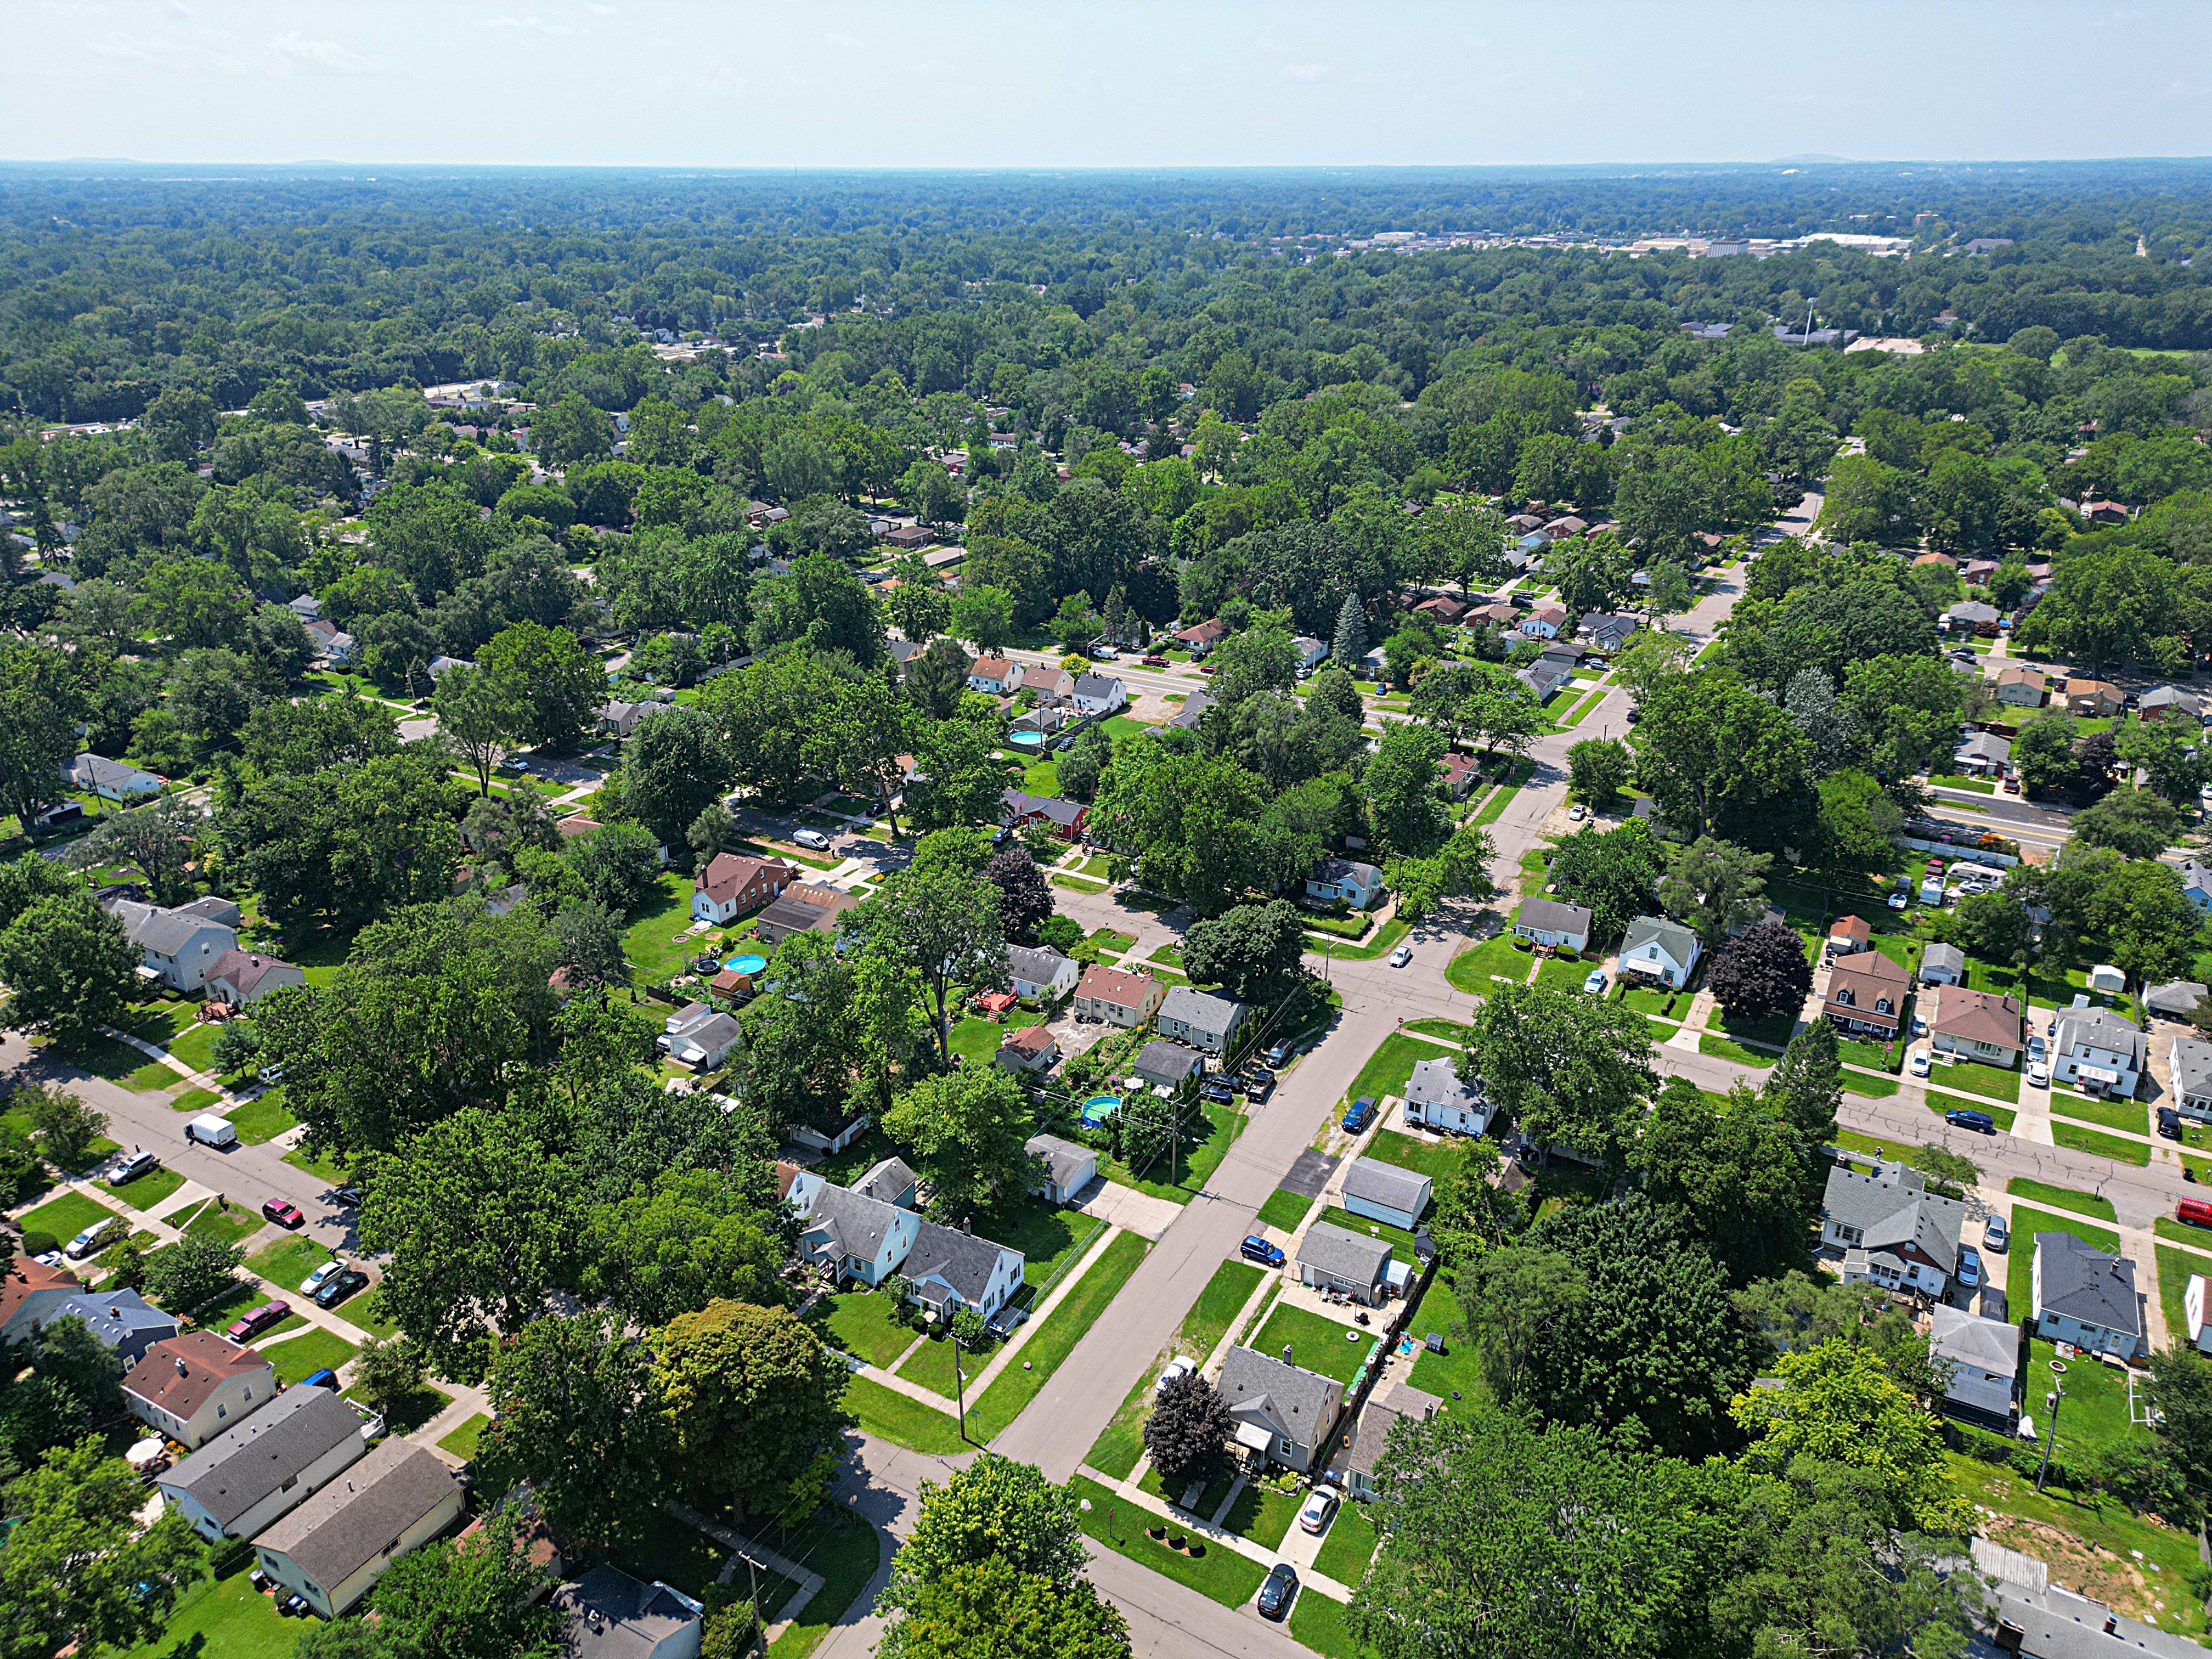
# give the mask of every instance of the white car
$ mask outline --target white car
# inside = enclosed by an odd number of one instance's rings
[[[1196,1361],[1188,1357],[1178,1355],[1172,1358],[1160,1374],[1156,1382],[1156,1395],[1164,1391],[1176,1377],[1194,1372],[1198,1369]]]
[[[1411,946],[1401,945],[1392,952],[1389,961],[1393,968],[1403,968],[1409,964],[1412,958]]]
[[[1601,997],[1609,988],[1609,981],[1603,969],[1593,969],[1584,979],[1583,988],[1585,994]]]
[[[817,850],[828,850],[831,844],[828,836],[822,832],[811,829],[801,829],[793,833],[792,839],[797,845]]]
[[[94,1252],[110,1240],[110,1236],[120,1223],[120,1217],[111,1217],[82,1231],[64,1248],[64,1255],[70,1261],[79,1260]]]
[[[2047,1064],[2040,1060],[2031,1062],[2027,1069],[2027,1080],[2031,1085],[2038,1087],[2048,1087],[2051,1079]]]
[[[1909,1069],[1912,1076],[1924,1079],[1930,1075],[1930,1061],[1925,1051],[1916,1051],[1911,1056],[1909,1062]]]
[[[317,1267],[298,1287],[301,1294],[311,1297],[326,1283],[343,1270],[343,1263],[334,1258]]]
[[[1886,901],[1888,908],[1897,911],[1902,911],[1908,908],[1909,899],[1905,891],[1892,891]]]
[[[1314,1488],[1298,1510],[1297,1522],[1302,1529],[1310,1534],[1320,1534],[1325,1530],[1340,1503],[1340,1494],[1331,1486],[1323,1486]]]
[[[1569,815],[1571,821],[1581,821],[1587,817],[1587,809],[1583,805],[1577,803],[1570,807]]]

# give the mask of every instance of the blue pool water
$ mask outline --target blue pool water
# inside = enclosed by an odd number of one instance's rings
[[[767,958],[757,954],[746,954],[732,957],[725,962],[724,967],[747,975],[757,974],[767,966]]]
[[[1011,735],[1010,741],[1013,745],[1027,748],[1037,748],[1042,746],[1044,741],[1043,733],[1025,731],[1014,732]]]
[[[1095,1096],[1086,1100],[1081,1108],[1080,1115],[1083,1122],[1087,1125],[1095,1126],[1106,1121],[1121,1104],[1121,1097],[1109,1094]]]

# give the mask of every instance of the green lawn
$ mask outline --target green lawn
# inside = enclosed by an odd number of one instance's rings
[[[293,1237],[255,1252],[246,1259],[246,1267],[252,1272],[295,1295],[298,1285],[313,1272],[331,1258],[331,1252],[312,1237]]]
[[[1262,1279],[1263,1270],[1255,1265],[1237,1260],[1221,1262],[1182,1321],[1181,1328],[1157,1358],[1182,1353],[1203,1362],[1217,1346]],[[1142,1455],[1142,1427],[1158,1373],[1149,1366],[1085,1458],[1091,1466],[1119,1478],[1126,1478]]]
[[[213,1239],[222,1243],[235,1243],[252,1236],[266,1224],[258,1212],[223,1200],[205,1201],[196,1206],[196,1212],[182,1231],[196,1237]]]
[[[1344,1324],[1298,1307],[1279,1304],[1249,1347],[1273,1358],[1280,1358],[1286,1344],[1291,1349],[1291,1363],[1305,1370],[1331,1377],[1348,1386],[1376,1337],[1372,1330]]]
[[[478,1413],[471,1415],[458,1427],[439,1439],[437,1443],[443,1449],[464,1459],[473,1458],[484,1430],[489,1425],[491,1419],[488,1413]]]
[[[1490,1389],[1481,1373],[1479,1352],[1474,1341],[1459,1334],[1464,1328],[1457,1310],[1443,1302],[1417,1316],[1413,1334],[1419,1342],[1433,1330],[1445,1338],[1446,1352],[1441,1354],[1422,1348],[1409,1377],[1411,1385],[1449,1401],[1456,1399],[1480,1400],[1490,1398]]]
[[[1126,1231],[1115,1237],[1021,1349],[1018,1360],[1004,1370],[969,1410],[970,1435],[978,1443],[987,1443],[1012,1422],[1046,1382],[1133,1273],[1148,1249],[1150,1243],[1139,1234]]]
[[[1456,1053],[1401,1032],[1394,1032],[1384,1040],[1363,1067],[1347,1092],[1347,1099],[1364,1096],[1379,1102],[1387,1095],[1402,1095],[1416,1063],[1426,1058],[1456,1059]]]
[[[878,1368],[887,1367],[915,1340],[915,1333],[894,1322],[892,1298],[882,1293],[855,1289],[822,1298],[810,1313],[809,1319],[832,1346]]]
[[[1533,953],[1514,948],[1510,933],[1502,933],[1456,956],[1447,967],[1446,978],[1454,988],[1472,995],[1488,996],[1498,977],[1516,983],[1528,979]]]
[[[802,1659],[815,1650],[866,1588],[882,1559],[878,1530],[848,1510],[825,1504],[809,1522],[788,1533],[763,1540],[787,1558],[823,1576],[824,1585],[769,1649],[770,1659]]]
[[[2157,1237],[2174,1240],[2204,1252],[2212,1253],[2212,1231],[2184,1224],[2172,1217],[2161,1215],[2154,1219],[2153,1229]]]
[[[959,1437],[955,1419],[860,1375],[853,1376],[848,1383],[844,1402],[866,1431],[908,1449],[930,1455],[950,1455],[973,1449]]]
[[[678,972],[700,948],[699,937],[683,934],[687,925],[693,881],[673,872],[663,876],[658,884],[659,897],[647,901],[623,935],[623,952],[641,982],[661,982]]]
[[[989,1353],[957,1353],[957,1345],[947,1338],[933,1337],[915,1348],[900,1367],[896,1375],[942,1397],[950,1407],[955,1401],[954,1361],[958,1358],[969,1393],[973,1394],[975,1376],[988,1362]]]
[[[140,1092],[158,1092],[179,1080],[177,1073],[161,1062],[151,1060],[138,1048],[94,1033],[64,1048],[57,1044],[52,1051],[56,1059]]]
[[[2094,1359],[2081,1358],[2068,1363],[2063,1379],[2065,1393],[2059,1415],[2057,1456],[2070,1457],[2092,1450],[2100,1450],[2144,1431],[2129,1422],[2125,1375]],[[2054,1344],[2038,1339],[2030,1340],[2030,1366],[2024,1383],[2028,1401],[2039,1403],[2055,1377],[2049,1363],[2057,1357]],[[2045,1420],[2037,1403],[2027,1407]]]
[[[1098,1170],[1113,1181],[1177,1203],[1188,1203],[1203,1187],[1245,1126],[1247,1119],[1233,1108],[1205,1103],[1202,1109],[1212,1127],[1206,1140],[1194,1146],[1180,1142],[1176,1151],[1181,1170],[1171,1171],[1157,1161],[1141,1175],[1121,1161],[1103,1153],[1098,1158]],[[1181,1180],[1162,1179],[1177,1174]]]
[[[273,1596],[254,1591],[248,1578],[256,1560],[250,1553],[243,1554],[236,1570],[222,1579],[202,1582],[184,1592],[156,1638],[126,1652],[125,1659],[291,1659],[300,1638],[300,1626],[276,1613]]]
[[[75,1190],[65,1190],[55,1198],[21,1216],[18,1224],[22,1232],[44,1231],[64,1243],[87,1228],[116,1215],[118,1212]]]
[[[1221,1522],[1225,1531],[1272,1550],[1279,1546],[1294,1522],[1301,1498],[1276,1489],[1271,1486],[1248,1482]]]
[[[2008,1312],[2015,1317],[2026,1317],[2032,1310],[2032,1273],[2037,1232],[2066,1232],[2108,1254],[2118,1255],[2121,1243],[2116,1232],[2075,1215],[2016,1203],[2013,1213],[2008,1255]]]
[[[1369,1517],[1365,1504],[1354,1501],[1343,1502],[1325,1537],[1314,1565],[1323,1574],[1355,1587],[1379,1544],[1379,1535]]]
[[[1463,1146],[1455,1141],[1430,1142],[1388,1128],[1377,1131],[1370,1140],[1365,1156],[1376,1161],[1425,1175],[1438,1187],[1459,1170],[1467,1156]]]
[[[222,1025],[213,1023],[195,1023],[164,1045],[172,1055],[183,1060],[196,1071],[207,1072],[214,1068],[213,1046]]]
[[[1846,1071],[1841,1076],[1841,1085],[1845,1091],[1872,1097],[1884,1097],[1897,1095],[1903,1086],[1897,1079],[1871,1076],[1863,1073]]]
[[[2096,1099],[2056,1087],[2051,1092],[2051,1110],[2054,1115],[2144,1135],[2149,1133],[2148,1105],[2134,1100]]]
[[[274,1364],[278,1379],[288,1385],[296,1383],[314,1371],[325,1367],[337,1370],[360,1352],[357,1346],[319,1326],[265,1349],[264,1355]]]
[[[296,1125],[299,1120],[285,1103],[281,1085],[234,1110],[229,1116],[240,1141],[248,1144],[262,1144]]]
[[[1410,923],[1393,916],[1363,943],[1355,945],[1338,940],[1316,940],[1310,937],[1307,943],[1310,952],[1335,959],[1372,960],[1382,957],[1404,940],[1411,930]]]
[[[283,1161],[335,1185],[343,1183],[349,1177],[345,1164],[326,1153],[319,1155],[312,1152],[308,1146],[302,1144],[283,1155]]]
[[[1309,1196],[1278,1188],[1260,1207],[1255,1218],[1259,1223],[1277,1228],[1285,1232],[1294,1232],[1314,1202]]]
[[[1247,1558],[1218,1545],[1206,1545],[1204,1556],[1195,1560],[1146,1536],[1146,1527],[1163,1523],[1154,1512],[1134,1505],[1111,1490],[1079,1474],[1067,1485],[1076,1498],[1090,1499],[1091,1509],[1079,1516],[1083,1530],[1096,1541],[1162,1575],[1232,1608],[1241,1607],[1256,1594],[1267,1570]]]
[[[1349,1631],[1346,1606],[1322,1593],[1318,1589],[1302,1584],[1288,1620],[1291,1636],[1303,1646],[1329,1659],[1370,1659],[1374,1650],[1362,1647]]]
[[[389,1432],[411,1436],[453,1403],[453,1396],[433,1386],[424,1384],[408,1395],[387,1401],[382,1409]],[[362,1401],[358,1387],[344,1389],[343,1396],[349,1400]]]
[[[2027,1177],[2014,1177],[2007,1182],[2007,1194],[2051,1208],[2068,1210],[2116,1224],[2116,1211],[2111,1200],[2100,1195],[2053,1185]]]
[[[1944,1093],[1931,1090],[1924,1096],[1929,1110],[1939,1116],[1950,1110],[1970,1110],[1987,1114],[2000,1129],[2010,1133],[2018,1115],[2014,1109],[1982,1100]]]
[[[1750,1048],[1729,1038],[1708,1030],[1699,1035],[1698,1044],[1700,1053],[1761,1070],[1771,1067],[1779,1057],[1774,1053]],[[1842,1078],[1845,1087],[1853,1087],[1853,1074],[1846,1072]]]
[[[1464,1043],[1470,1035],[1471,1028],[1457,1022],[1436,1018],[1421,1018],[1407,1022],[1404,1029],[1408,1032],[1440,1037],[1458,1043]]]
[[[1662,988],[1621,981],[1617,1000],[1650,1017],[1672,1018],[1687,1012],[1687,1000],[1683,993]]]
[[[1941,1082],[1946,1086],[2017,1103],[2021,1079],[2018,1071],[1966,1060],[1947,1064],[1938,1063],[1931,1067],[1931,1083]]]
[[[2110,1158],[2116,1162],[2147,1166],[2150,1159],[2150,1147],[2146,1144],[2124,1139],[2094,1130],[2077,1127],[2055,1116],[2051,1126],[2055,1144]]]
[[[2170,1334],[2176,1346],[2186,1345],[2188,1328],[2185,1300],[2187,1281],[2191,1275],[2202,1273],[2212,1278],[2212,1259],[2175,1246],[2155,1245],[2160,1304]]]
[[[1043,1014],[1017,1009],[1010,1011],[1004,1024],[978,1016],[965,1017],[954,1024],[947,1037],[951,1052],[963,1057],[966,1065],[981,1066],[991,1063],[1004,1039],[1017,1031],[1042,1022]]]

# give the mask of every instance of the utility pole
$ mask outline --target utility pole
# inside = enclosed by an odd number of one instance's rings
[[[956,1405],[960,1437],[965,1442],[969,1441],[965,1428],[964,1408],[964,1375],[961,1363],[960,1346],[957,1338],[951,1332],[948,1316],[946,1341],[951,1346],[956,1380]]]
[[[2053,1389],[2046,1394],[2045,1401],[2048,1421],[2045,1431],[2043,1455],[2035,1485],[2039,1492],[2044,1491],[2052,1450],[2056,1441],[2060,1403],[2063,1399],[2063,1383],[2055,1383]],[[2062,1362],[2053,1360],[2052,1364],[2054,1370],[2061,1369]]]

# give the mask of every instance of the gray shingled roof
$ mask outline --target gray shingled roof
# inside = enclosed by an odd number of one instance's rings
[[[1403,1097],[1409,1104],[1458,1107],[1471,1110],[1482,1109],[1486,1103],[1479,1090],[1469,1085],[1458,1073],[1455,1061],[1443,1059],[1428,1059],[1415,1063]]]
[[[585,1574],[578,1583],[561,1588],[554,1603],[564,1615],[564,1651],[578,1659],[649,1659],[663,1644],[699,1620],[699,1613],[679,1593],[660,1583],[643,1583],[612,1565],[601,1565]]]
[[[1663,917],[1639,916],[1627,925],[1619,954],[1624,957],[1648,941],[1656,940],[1677,964],[1688,964],[1699,946],[1694,932],[1680,923]]]
[[[165,1337],[177,1334],[176,1319],[144,1301],[137,1291],[125,1289],[97,1293],[88,1290],[59,1302],[42,1322],[50,1325],[63,1318],[75,1317],[83,1322],[91,1334],[105,1346],[112,1350],[151,1331]]]
[[[229,948],[235,948],[235,933],[228,927],[203,916],[155,908],[149,910],[131,932],[131,943],[166,956],[174,956],[204,931],[213,930],[233,933]]]
[[[1080,698],[1106,699],[1110,697],[1114,689],[1121,684],[1118,679],[1085,672],[1079,677],[1073,688],[1073,696]]]
[[[457,1490],[453,1478],[434,1456],[397,1436],[385,1441],[254,1540],[258,1547],[284,1553],[313,1583],[331,1593],[392,1546],[394,1541]]]
[[[1541,931],[1587,934],[1592,922],[1592,913],[1587,908],[1534,896],[1524,901],[1520,908],[1518,920],[1521,924]]]
[[[337,1446],[360,1435],[362,1419],[331,1389],[294,1386],[239,1424],[204,1444],[161,1479],[160,1485],[186,1492],[225,1528]]]
[[[1371,1475],[1387,1447],[1389,1433],[1401,1420],[1419,1424],[1443,1405],[1440,1397],[1387,1380],[1375,1389],[1357,1418],[1353,1431],[1329,1464],[1332,1471],[1351,1471]]]
[[[1962,1202],[1927,1194],[1919,1171],[1885,1163],[1881,1176],[1867,1176],[1838,1165],[1830,1170],[1823,1200],[1823,1218],[1860,1230],[1863,1247],[1870,1253],[1915,1243],[1947,1275],[1955,1270],[1964,1209]]]
[[[1017,945],[1007,946],[1007,957],[1012,979],[1049,985],[1061,967],[1070,960],[1060,952],[1049,947]]]
[[[1030,1139],[1024,1145],[1025,1152],[1042,1159],[1053,1183],[1064,1187],[1088,1164],[1095,1165],[1095,1153],[1089,1148],[1053,1135],[1041,1133]]]
[[[1297,1259],[1300,1266],[1313,1266],[1316,1270],[1348,1283],[1370,1286],[1379,1280],[1392,1251],[1389,1243],[1379,1238],[1358,1235],[1325,1221],[1310,1226],[1299,1244]]]
[[[2139,1337],[2142,1330],[2134,1261],[2127,1258],[2112,1256],[2066,1233],[2037,1233],[2033,1238],[2040,1274],[2041,1310],[2057,1312],[2084,1324]]]
[[[1940,1304],[1933,1309],[1929,1343],[1930,1357],[1953,1360],[2009,1378],[2016,1374],[2019,1349],[2018,1327],[2009,1322],[1980,1317],[1960,1309]]]
[[[916,1175],[902,1159],[894,1156],[881,1160],[852,1184],[850,1190],[861,1195],[896,1204],[898,1197],[915,1185]]]
[[[1928,945],[1923,953],[1919,972],[1924,981],[1931,969],[1947,969],[1963,981],[1966,972],[1964,951],[1955,945],[1936,942]]]
[[[2069,1009],[2059,1013],[2051,1048],[2054,1055],[2065,1055],[2076,1042],[2128,1056],[2131,1070],[2142,1071],[2147,1051],[2144,1036],[2133,1022],[2107,1008]]]
[[[900,1212],[889,1203],[826,1183],[813,1197],[804,1231],[825,1232],[841,1255],[872,1261]]]
[[[2212,1044],[2193,1038],[2176,1039],[2172,1048],[2172,1068],[2176,1095],[2185,1097],[2202,1097],[2212,1094]]]
[[[1003,1248],[989,1240],[924,1220],[920,1224],[915,1242],[900,1271],[911,1280],[934,1274],[940,1277],[970,1304],[981,1303]]]
[[[2169,1018],[2185,1018],[2208,994],[2208,988],[2203,982],[2175,981],[2149,988],[2143,994],[2143,1002],[2154,1013]]]
[[[1205,1058],[1195,1051],[1177,1043],[1163,1039],[1154,1039],[1147,1042],[1137,1059],[1134,1068],[1138,1074],[1150,1079],[1177,1081],[1202,1068]]]
[[[1312,1445],[1327,1426],[1323,1420],[1341,1400],[1341,1389],[1333,1380],[1249,1349],[1231,1346],[1216,1389],[1232,1413],[1241,1407],[1255,1407],[1285,1434],[1301,1444]]]
[[[1205,713],[1214,705],[1215,700],[1210,693],[1201,690],[1190,694],[1179,710],[1168,723],[1171,726],[1193,730],[1198,726]]]
[[[1347,1170],[1342,1190],[1347,1198],[1356,1198],[1419,1216],[1427,1205],[1432,1187],[1428,1176],[1366,1157],[1353,1158]]]
[[[1242,1011],[1243,1005],[1232,998],[1199,991],[1179,984],[1170,988],[1156,1016],[1162,1022],[1180,1021],[1198,1030],[1217,1037],[1225,1037]]]

